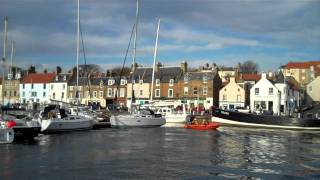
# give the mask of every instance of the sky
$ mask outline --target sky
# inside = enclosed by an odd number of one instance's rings
[[[167,66],[178,66],[181,61],[186,60],[190,66],[196,66],[215,63],[222,66],[236,66],[238,62],[252,60],[258,64],[261,71],[274,70],[290,61],[301,61],[320,60],[320,0],[263,0],[259,1],[249,0],[140,0],[139,5],[140,11],[139,18],[137,44],[137,63],[147,66],[152,64],[156,36],[157,20],[161,17],[161,23],[157,56],[157,60]],[[10,60],[11,41],[16,41],[16,52],[13,59],[14,63],[25,68],[32,64],[36,65],[39,69],[47,68],[52,71],[58,64],[65,71],[76,65],[77,0],[53,0],[49,1],[37,0],[0,0],[1,34],[0,53],[3,57],[3,17],[7,15],[9,20],[8,31],[8,44],[7,59]],[[81,0],[80,11],[81,26],[87,63],[101,65],[103,70],[122,65],[132,29],[135,20],[136,0]],[[132,46],[126,63],[128,67],[132,61]],[[84,63],[83,53],[81,53],[80,65]]]

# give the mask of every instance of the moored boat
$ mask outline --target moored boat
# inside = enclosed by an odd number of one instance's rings
[[[13,121],[0,121],[0,144],[11,143],[14,141],[14,132],[12,128],[13,127],[14,127],[16,123]]]
[[[202,130],[214,130],[218,128],[219,126],[219,124],[214,122],[208,122],[210,123],[202,124],[189,124],[185,125],[185,128],[189,129]]]
[[[162,114],[156,114],[151,110],[147,109],[143,109],[135,113],[133,113],[126,115],[115,115],[111,116],[110,121],[112,127],[158,127],[164,125],[166,122],[165,118],[160,115]]]
[[[320,130],[320,119],[316,117],[310,117],[302,118],[282,116],[266,115],[261,114],[261,115],[247,113],[243,113],[223,110],[219,109],[215,109],[212,114],[212,121],[220,123],[221,125],[230,126],[237,126],[254,127],[278,129],[278,128],[282,129],[301,130]]]

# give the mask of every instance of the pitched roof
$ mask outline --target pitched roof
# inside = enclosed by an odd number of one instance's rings
[[[314,66],[320,65],[320,61],[309,61],[307,62],[290,62],[285,65],[285,68],[288,69],[306,69],[311,68],[309,67],[313,65]]]
[[[260,80],[261,78],[261,74],[245,73],[240,74],[237,78],[236,76],[236,80],[237,82],[242,81],[254,81],[256,82]]]
[[[55,76],[55,73],[33,73],[28,75],[23,79],[22,83],[48,83],[52,82]]]
[[[170,79],[180,80],[183,76],[183,72],[181,68],[179,67],[160,67],[158,72],[155,72],[155,79],[161,79],[159,80],[163,83],[169,83]],[[153,69],[150,67],[139,67],[141,68],[137,68],[134,75],[135,78],[134,78],[136,82],[140,80],[143,80],[144,83],[151,83],[152,79],[152,73]],[[131,78],[129,78],[129,79],[131,83]]]

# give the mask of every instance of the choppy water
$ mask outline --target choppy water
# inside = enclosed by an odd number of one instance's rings
[[[257,178],[268,179],[320,179],[320,133],[287,131],[281,130],[274,131],[261,129],[257,130],[252,129],[224,127],[217,131],[198,131],[181,128],[174,128],[162,127],[156,128],[108,129],[69,133],[65,134],[42,135],[32,142],[0,145],[0,179],[113,179],[117,178],[132,179],[209,179],[217,178],[253,179]]]

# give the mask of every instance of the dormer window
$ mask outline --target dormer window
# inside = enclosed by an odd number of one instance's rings
[[[174,82],[174,79],[170,79],[169,82],[169,86],[173,86]]]
[[[125,79],[121,79],[121,80],[120,84],[123,85],[127,84],[126,83],[126,80]]]
[[[66,81],[66,75],[63,76],[63,81]]]
[[[189,78],[186,74],[186,76],[184,76],[184,83],[187,84],[189,80]]]
[[[57,75],[55,79],[57,82],[59,79]]]
[[[143,80],[139,80],[139,84],[142,85],[143,84]]]
[[[160,86],[160,79],[156,79],[156,86]]]
[[[110,79],[112,80],[108,80],[108,85],[113,85],[114,84],[114,80]]]

